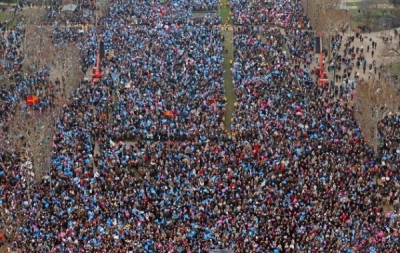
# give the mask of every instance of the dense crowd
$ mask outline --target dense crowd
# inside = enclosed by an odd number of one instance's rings
[[[232,19],[233,23],[240,26],[243,25],[262,26],[266,24],[271,25],[277,25],[281,27],[289,27],[291,28],[304,27],[307,19],[302,13],[303,12],[301,0],[289,1],[284,0],[280,1],[275,1],[263,0],[259,1],[253,0],[230,0],[230,8],[232,15]]]
[[[334,87],[319,86],[311,74],[313,39],[311,31],[297,29],[305,19],[300,1],[231,1],[232,19],[239,24],[234,30],[234,59],[231,67],[237,100],[231,135],[221,128],[225,105],[222,62],[223,54],[219,19],[214,17],[192,18],[192,9],[216,9],[218,1],[111,1],[107,15],[99,21],[100,27],[79,31],[66,26],[57,26],[52,36],[56,44],[66,40],[80,45],[82,53],[82,71],[86,71],[95,61],[99,37],[104,42],[107,56],[102,62],[105,74],[100,83],[94,85],[85,80],[74,90],[57,123],[53,141],[52,169],[46,180],[28,187],[22,159],[17,151],[1,152],[0,163],[0,208],[8,215],[0,223],[0,228],[10,230],[17,226],[10,248],[23,252],[205,252],[211,249],[231,249],[237,252],[396,252],[399,247],[399,165],[400,154],[398,134],[400,117],[393,115],[380,122],[379,129],[384,143],[377,155],[365,143],[354,117],[351,104],[334,99]],[[42,70],[31,77],[22,73],[23,58],[19,50],[23,37],[23,22],[12,31],[4,32],[1,44],[4,57],[2,65],[10,84],[1,94],[0,124],[5,124],[11,117],[11,109],[26,93],[42,88],[49,70]],[[264,26],[273,21],[276,26]]]

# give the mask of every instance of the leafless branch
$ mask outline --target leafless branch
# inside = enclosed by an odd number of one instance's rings
[[[377,152],[379,147],[379,141],[377,128],[380,121],[386,116],[398,112],[400,104],[399,96],[393,84],[378,81],[374,82],[368,82],[361,80],[356,86],[355,109],[356,107],[355,115],[363,134],[363,136],[367,143]]]
[[[307,8],[309,13],[307,13],[313,26],[316,31],[320,32],[324,32],[328,34],[331,34],[339,32],[344,29],[347,25],[348,21],[347,19],[347,15],[345,11],[338,8],[341,2],[340,0],[318,0],[310,4],[308,4]]]
[[[26,155],[25,156],[26,160],[32,162],[32,172],[34,173],[36,180],[40,180],[42,177],[44,172],[48,171],[50,165],[52,136],[55,130],[55,122],[60,115],[59,111],[62,109],[58,106],[48,108],[43,111],[34,111],[33,109],[29,108],[24,109],[16,108],[12,119],[7,126],[9,141],[10,145],[14,146],[14,149]]]
[[[400,55],[400,44],[398,43],[393,43],[385,42],[385,46],[383,48],[381,53],[382,57],[399,57]]]
[[[70,91],[77,87],[77,86],[83,77],[80,66],[80,55],[79,48],[74,44],[70,43],[68,44],[63,44],[54,48],[54,50],[52,62],[52,66],[50,70],[50,78],[53,80],[57,79],[62,80],[62,84],[66,93],[65,95],[69,94]]]

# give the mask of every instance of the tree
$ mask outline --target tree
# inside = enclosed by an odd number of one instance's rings
[[[33,181],[31,180],[40,181],[45,174],[50,170],[52,153],[52,149],[51,147],[53,135],[55,131],[55,125],[56,121],[61,115],[62,108],[55,104],[54,106],[50,106],[42,110],[36,110],[30,106],[21,105],[15,108],[12,119],[8,122],[6,126],[8,142],[13,148],[21,153],[24,161],[22,165],[30,176],[26,176],[28,185]]]
[[[365,0],[360,2],[360,6],[359,7],[362,12],[363,18],[363,22],[366,28],[371,29],[373,25],[374,21],[374,12],[376,9],[376,7],[377,1],[373,0]]]
[[[49,71],[51,81],[62,80],[61,82],[62,86],[56,88],[62,88],[65,96],[72,90],[77,87],[83,76],[80,65],[80,52],[78,46],[73,42],[61,42],[61,44],[54,44],[46,27],[27,26],[28,31],[26,32],[25,39],[26,39],[24,53],[24,61],[23,70],[24,72],[37,77],[37,72],[45,70]]]
[[[15,206],[19,206],[26,200],[30,201],[31,189],[41,181],[44,174],[50,172],[51,165],[52,149],[51,145],[56,121],[61,115],[61,107],[56,105],[52,107],[48,107],[42,111],[36,111],[29,107],[20,105],[13,108],[15,109],[8,114],[12,115],[3,127],[4,131],[0,137],[2,145],[2,151],[12,154],[16,154],[16,156],[9,155],[5,162],[13,166],[18,167],[22,177],[20,179],[21,189],[27,190],[22,193],[16,194],[20,198],[16,198],[14,203],[11,206],[9,202],[3,203],[3,208],[0,213],[0,232],[4,232],[7,239],[4,246],[7,247],[9,242],[17,235],[20,224],[25,220],[26,216]],[[3,160],[0,158],[0,166],[3,166]],[[12,180],[8,184],[13,185]]]
[[[23,166],[27,167],[29,173],[33,173],[36,180],[41,179],[43,173],[49,170],[51,154],[51,139],[55,129],[55,123],[57,119],[61,114],[62,108],[62,102],[68,96],[69,92],[75,89],[82,79],[82,75],[79,61],[80,55],[78,46],[72,42],[58,42],[53,40],[51,36],[51,28],[41,25],[41,19],[44,14],[43,9],[36,8],[23,13],[26,24],[23,49],[24,55],[24,60],[23,71],[37,77],[37,71],[48,70],[50,73],[50,80],[40,81],[43,83],[59,79],[64,91],[64,96],[58,96],[54,97],[54,90],[49,90],[53,99],[53,104],[45,108],[35,110],[29,106],[21,105],[14,107],[12,115],[10,115],[6,130],[8,141],[13,149],[19,152],[25,153],[25,162]],[[37,88],[47,88],[45,85]]]
[[[26,25],[23,52],[24,50],[24,72],[30,73],[35,75],[37,71],[42,70],[46,68],[47,64],[51,59],[53,55],[51,51],[52,49],[52,44],[50,38],[49,39],[50,34],[47,28],[38,26],[34,24]]]
[[[326,28],[329,28],[329,32],[333,31],[338,30],[342,27],[348,23],[346,17],[347,19],[346,11],[340,8],[341,4],[341,0],[318,0],[306,3],[306,7],[307,15],[315,30],[319,32],[327,32]]]
[[[105,16],[107,15],[107,11],[109,7],[109,0],[99,0],[97,1],[97,5],[96,9],[98,9],[100,16]]]
[[[381,53],[382,57],[399,57],[400,55],[400,47],[399,43],[394,43],[384,42],[384,46]]]
[[[355,110],[355,116],[358,122],[364,138],[368,145],[370,145],[374,150],[375,154],[377,154],[379,146],[378,124],[385,116],[390,115],[399,111],[400,102],[399,98],[400,98],[394,85],[390,83],[377,81],[373,82],[369,82],[362,80],[356,85]]]
[[[64,91],[64,96],[68,96],[69,93],[77,87],[82,80],[83,74],[81,70],[80,63],[80,53],[79,48],[75,43],[69,42],[71,43],[65,43],[56,46],[52,45],[49,49],[51,52],[51,59],[48,60],[48,66],[50,73],[50,79],[54,80],[58,79],[61,80],[62,87]]]
[[[22,11],[22,15],[24,23],[25,25],[34,24],[39,25],[46,15],[46,9],[42,8],[24,8]]]
[[[323,40],[324,38],[324,45],[327,45],[330,53],[330,49],[329,42],[331,37],[340,32],[344,32],[348,25],[349,17],[344,9],[340,8],[341,0],[318,0],[306,5],[308,10],[308,16],[313,27],[315,31],[324,33]]]
[[[397,62],[400,55],[400,47],[398,43],[391,43],[387,41],[383,41],[384,45],[381,50],[379,55],[381,60],[380,61],[382,65],[382,67],[380,67],[380,71],[381,77],[393,83],[398,83],[399,79],[397,70],[392,68],[392,64]]]
[[[46,63],[51,59],[52,55],[49,51],[51,51],[51,41],[50,37],[51,33],[50,29],[42,25],[42,19],[45,14],[45,10],[40,8],[35,8],[33,9],[27,9],[23,11],[23,20],[25,24],[23,46],[24,60],[23,71],[32,75],[36,75],[37,71],[42,70],[46,68]]]
[[[96,4],[95,9],[96,9],[94,14],[95,16],[95,22],[96,26],[98,24],[98,20],[102,17],[107,15],[107,11],[109,6],[109,0],[99,0],[95,2],[97,3]]]
[[[42,19],[40,15],[44,15],[44,9],[33,9],[32,12],[24,12],[24,20],[26,24],[24,43],[23,49],[24,53],[24,63],[23,67],[24,72],[32,75],[36,75],[37,71],[47,69],[50,73],[50,79],[54,81],[57,79],[62,80],[63,90],[67,93],[76,87],[82,79],[83,74],[81,73],[80,62],[80,53],[78,45],[71,41],[54,41],[51,36],[52,32],[51,27],[42,26]]]

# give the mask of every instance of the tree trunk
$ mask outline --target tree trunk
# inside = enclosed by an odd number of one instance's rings
[[[378,137],[378,131],[377,124],[373,124],[371,127],[371,129],[373,136],[373,141],[372,139],[373,143],[371,144],[373,144],[374,154],[376,157],[378,154],[379,145],[380,139]]]

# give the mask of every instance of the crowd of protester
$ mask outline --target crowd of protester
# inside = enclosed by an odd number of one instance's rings
[[[106,76],[96,85],[85,80],[74,90],[57,123],[53,140],[51,173],[41,182],[28,186],[24,162],[17,150],[0,153],[0,208],[4,211],[0,225],[5,230],[17,230],[9,240],[11,249],[26,252],[205,252],[211,249],[231,249],[236,252],[396,252],[399,247],[399,169],[400,150],[397,139],[400,119],[394,115],[385,118],[379,125],[384,147],[376,154],[365,144],[349,103],[334,99],[334,87],[319,86],[311,74],[313,40],[311,31],[298,29],[305,19],[300,1],[231,1],[232,18],[238,25],[234,30],[234,59],[231,67],[237,99],[231,134],[222,129],[225,104],[223,77],[224,72],[220,20],[214,17],[192,18],[192,10],[215,8],[219,3],[215,1],[111,1],[107,14],[99,22],[100,27],[91,27],[83,31],[63,25],[54,28],[54,43],[65,41],[79,44],[82,52],[83,73],[94,63],[100,37],[104,44],[107,57],[101,62]],[[42,70],[31,77],[22,72],[23,59],[20,49],[24,33],[22,21],[11,31],[2,31],[3,75],[11,83],[1,93],[1,125],[10,120],[12,107],[28,93],[43,87],[49,70]],[[265,26],[266,21],[277,26]]]

